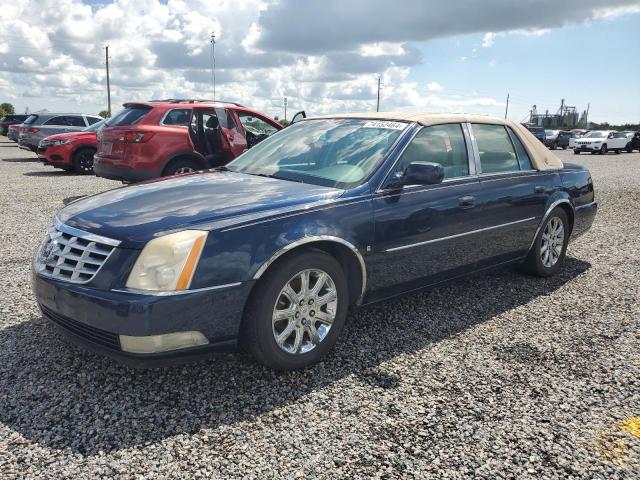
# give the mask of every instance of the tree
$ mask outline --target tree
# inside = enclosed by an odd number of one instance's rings
[[[105,118],[105,119],[110,117],[109,112],[106,110],[102,110],[104,111],[99,112],[99,114],[98,114],[100,117]]]
[[[9,103],[4,103],[0,104],[0,116],[9,115],[15,114],[15,110],[13,105]]]

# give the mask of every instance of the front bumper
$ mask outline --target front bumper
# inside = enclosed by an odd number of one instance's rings
[[[175,295],[152,295],[113,290],[102,290],[43,277],[34,272],[32,279],[33,289],[43,315],[54,323],[72,340],[93,351],[110,356],[124,363],[135,366],[155,366],[190,361],[197,357],[219,351],[229,351],[237,349],[240,326],[245,303],[254,282],[249,282],[218,289],[203,289]],[[210,341],[208,345],[158,353],[138,354],[123,351],[120,345],[119,335],[142,337],[186,331],[199,331]]]
[[[574,150],[587,152],[600,151],[602,144],[576,144],[574,148]]]

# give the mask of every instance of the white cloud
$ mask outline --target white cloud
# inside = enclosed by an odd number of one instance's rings
[[[426,87],[428,91],[433,92],[435,92],[443,90],[443,88],[438,82],[434,81],[428,83]]]
[[[494,44],[496,35],[492,32],[486,32],[484,36],[482,42],[482,47],[485,48],[489,48],[493,46]]]

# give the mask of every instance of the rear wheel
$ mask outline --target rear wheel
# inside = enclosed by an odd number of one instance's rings
[[[91,148],[82,148],[75,152],[73,159],[73,167],[76,172],[82,174],[93,174],[93,160],[96,150]]]
[[[317,362],[324,357],[337,341],[346,317],[349,303],[347,282],[342,268],[335,258],[323,252],[308,249],[302,253],[293,255],[274,265],[264,274],[252,295],[244,316],[242,342],[258,361],[274,369],[289,370],[304,368]]]
[[[165,169],[162,176],[168,176],[185,174],[194,172],[199,170],[200,166],[195,160],[187,158],[179,158],[170,162]]]
[[[569,226],[567,215],[563,209],[558,207],[553,210],[545,220],[536,238],[533,246],[523,266],[524,270],[531,274],[543,277],[551,276],[557,272],[561,267],[564,261],[569,237]]]
[[[626,145],[626,149],[627,153],[631,153],[633,152],[633,148],[631,143],[629,143]]]

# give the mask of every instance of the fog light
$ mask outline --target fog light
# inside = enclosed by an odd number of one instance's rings
[[[205,336],[201,332],[195,331],[188,331],[186,332],[178,332],[167,334],[148,336],[134,336],[120,335],[120,341],[122,350],[128,352],[141,354],[156,353],[169,351],[204,345],[209,343]]]

